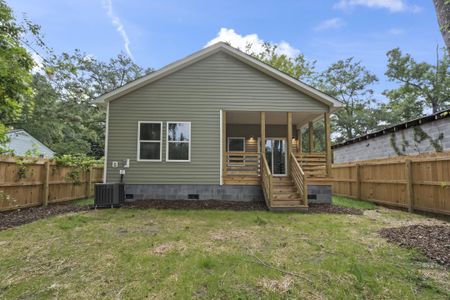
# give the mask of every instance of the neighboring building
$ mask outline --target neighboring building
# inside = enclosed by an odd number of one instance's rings
[[[95,101],[107,105],[105,182],[118,182],[123,171],[127,199],[169,199],[231,200],[244,201],[265,199],[269,208],[283,208],[306,209],[308,201],[305,192],[307,183],[310,201],[331,201],[331,185],[323,185],[323,177],[327,177],[331,168],[331,147],[327,130],[328,156],[323,153],[301,155],[296,150],[297,129],[321,118],[329,125],[329,114],[341,106],[339,101],[273,68],[250,56],[223,43],[219,43],[202,50],[100,97]],[[320,176],[322,181],[314,180]],[[303,172],[297,162],[303,167]]]
[[[339,144],[333,145],[334,163],[342,163],[363,160],[368,160],[382,158],[394,157],[402,155],[411,155],[431,152],[450,151],[450,110],[445,110],[434,114],[395,125],[376,132],[365,135]]]
[[[55,152],[50,149],[42,143],[32,136],[29,133],[22,129],[15,129],[8,132],[7,135],[9,141],[6,145],[6,148],[13,150],[15,155],[22,156],[26,155],[29,153],[35,153],[42,157],[50,158],[54,156]]]

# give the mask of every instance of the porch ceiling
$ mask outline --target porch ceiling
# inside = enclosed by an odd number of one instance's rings
[[[227,124],[260,124],[260,112],[242,111],[227,111]],[[302,127],[310,121],[314,121],[324,115],[320,112],[315,113],[313,112],[293,112],[293,124],[298,127]],[[266,112],[266,124],[275,125],[287,125],[287,112]]]

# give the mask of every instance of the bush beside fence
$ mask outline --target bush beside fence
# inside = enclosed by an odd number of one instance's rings
[[[49,204],[84,198],[92,197],[94,190],[94,184],[102,181],[103,167],[92,167],[88,168],[70,167],[56,164],[48,160],[23,161],[8,157],[0,158],[0,211],[4,211],[22,208]]]
[[[405,208],[411,211],[416,210],[450,215],[450,152],[436,157],[424,156],[401,157],[390,159],[357,162],[333,165],[332,170],[333,194],[392,206]]]

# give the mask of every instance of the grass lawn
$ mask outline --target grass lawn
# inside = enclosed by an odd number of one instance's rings
[[[296,298],[319,299],[450,299],[450,272],[431,262],[417,252],[389,244],[376,233],[380,228],[418,222],[436,222],[426,217],[372,206],[352,200],[335,198],[336,204],[368,209],[363,216],[349,215],[282,213],[259,211],[247,211],[243,212],[212,210],[185,211],[159,210],[106,209],[52,217],[19,227],[0,232],[0,299],[56,298],[81,299],[113,298],[136,299],[142,298],[163,299],[216,298],[227,299]]]

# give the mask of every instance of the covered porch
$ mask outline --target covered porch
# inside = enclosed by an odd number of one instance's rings
[[[268,208],[308,208],[308,184],[316,182],[322,182],[331,176],[330,114],[321,112],[266,112],[244,111],[222,111],[221,116],[222,143],[221,150],[221,184],[228,185],[261,185]],[[314,122],[322,122],[323,130],[315,130],[323,136],[318,136],[314,131]]]

